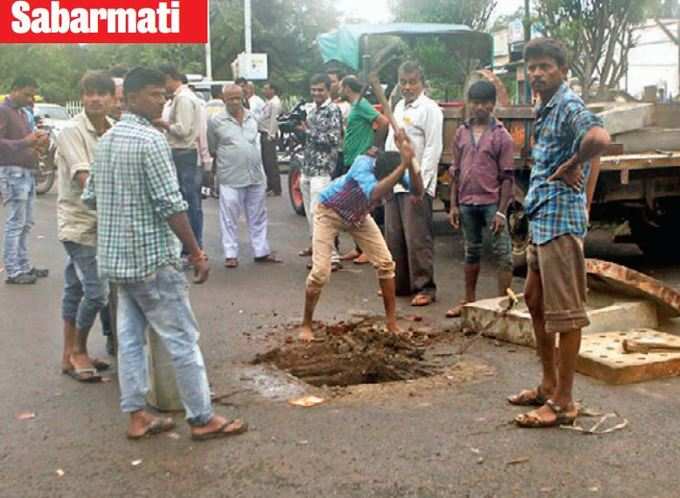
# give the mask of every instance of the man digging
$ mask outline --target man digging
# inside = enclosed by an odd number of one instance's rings
[[[395,264],[383,237],[370,212],[386,195],[390,194],[397,183],[401,183],[413,196],[420,197],[424,190],[421,176],[413,167],[414,149],[403,131],[399,134],[397,141],[401,154],[397,151],[380,153],[376,158],[371,155],[359,155],[347,173],[334,181],[320,194],[320,199],[315,211],[312,254],[313,266],[307,279],[303,322],[299,336],[300,340],[309,341],[314,339],[312,327],[313,314],[323,287],[330,277],[332,252],[334,247],[334,240],[340,230],[348,232],[377,270],[385,308],[387,331],[393,333],[400,333],[396,320]]]
[[[535,124],[533,159],[529,190],[525,200],[525,209],[530,222],[531,243],[527,250],[528,273],[525,288],[525,299],[532,318],[538,352],[542,365],[542,380],[537,388],[525,390],[507,399],[512,405],[539,407],[514,418],[517,425],[528,428],[551,427],[573,423],[578,413],[572,394],[575,365],[581,342],[581,329],[590,323],[585,310],[586,292],[586,277],[583,243],[588,223],[588,196],[592,194],[598,171],[591,171],[590,161],[603,153],[610,142],[610,138],[597,117],[587,110],[582,100],[563,83],[568,71],[566,49],[559,41],[541,37],[528,43],[524,54],[532,89],[541,96]],[[559,354],[556,350],[555,334],[559,334]]]

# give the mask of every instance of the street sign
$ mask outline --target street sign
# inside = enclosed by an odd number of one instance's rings
[[[249,80],[264,80],[268,79],[268,58],[266,53],[240,53],[232,65],[232,67],[234,78],[242,77]]]

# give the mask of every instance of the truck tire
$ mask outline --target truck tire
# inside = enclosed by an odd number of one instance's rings
[[[305,216],[305,209],[300,185],[301,175],[301,165],[298,160],[295,158],[290,161],[288,176],[288,189],[291,205],[295,213],[301,216]]]

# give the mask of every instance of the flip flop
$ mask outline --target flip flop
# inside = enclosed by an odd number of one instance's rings
[[[545,428],[558,427],[564,425],[573,425],[578,415],[578,410],[573,414],[567,413],[567,409],[563,408],[552,400],[548,399],[545,404],[556,416],[554,420],[548,421],[541,419],[534,414],[535,410],[531,412],[520,414],[515,417],[514,421],[520,428]]]
[[[95,368],[74,368],[62,370],[62,373],[70,377],[79,382],[88,383],[97,383],[102,381],[102,378]]]
[[[370,263],[370,262],[367,256],[363,253],[357,257],[353,260],[353,264],[358,265],[364,265]]]
[[[544,405],[549,400],[543,393],[540,385],[533,390],[529,389],[524,390],[517,394],[508,397],[507,400],[511,405],[518,406],[532,406],[539,407]]]
[[[109,369],[110,368],[110,364],[109,363],[98,358],[91,358],[91,362],[94,368],[98,371],[105,371]]]
[[[420,293],[413,297],[411,302],[411,306],[418,307],[427,306],[431,304],[436,301],[435,297],[424,293]]]
[[[463,307],[468,303],[464,301],[462,301],[456,305],[452,308],[447,311],[446,314],[446,318],[456,318],[461,316],[462,315]]]
[[[242,434],[248,431],[248,424],[239,419],[227,420],[218,430],[202,434],[192,434],[191,439],[195,441],[204,441],[223,438]],[[225,431],[226,428],[233,424],[241,424],[236,429],[229,431]]]
[[[283,261],[275,256],[274,254],[269,254],[269,255],[253,258],[256,263],[266,264],[283,263]]]
[[[225,268],[237,268],[239,263],[237,258],[226,258],[224,264]]]
[[[298,256],[303,257],[308,257],[312,256],[312,249],[310,248],[306,248],[308,249],[301,250],[298,254]]]
[[[144,429],[143,433],[139,435],[132,435],[128,433],[127,438],[131,440],[138,440],[144,438],[148,436],[156,435],[161,433],[169,431],[175,428],[175,423],[172,418],[165,418],[159,417],[153,419]]]

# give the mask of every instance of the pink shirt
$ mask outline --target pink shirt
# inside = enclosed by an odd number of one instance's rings
[[[474,142],[472,125],[468,122],[460,126],[456,132],[454,144],[456,158],[450,168],[450,174],[458,179],[458,204],[479,205],[497,204],[500,199],[500,188],[504,179],[513,179],[514,157],[514,145],[511,136],[502,124],[494,118],[490,125],[484,132],[477,143]]]

